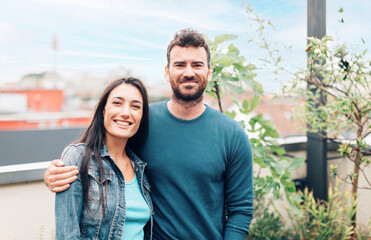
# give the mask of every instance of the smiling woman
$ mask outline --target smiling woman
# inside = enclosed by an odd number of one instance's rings
[[[133,78],[117,80],[108,85],[101,97],[96,108],[91,124],[83,135],[79,143],[69,144],[62,153],[62,159],[66,166],[77,166],[80,172],[77,177],[77,181],[73,182],[68,190],[56,194],[55,212],[56,218],[56,239],[70,239],[74,238],[87,239],[131,239],[135,240],[152,239],[152,205],[149,193],[149,184],[144,171],[146,164],[139,159],[134,153],[142,144],[148,132],[148,101],[145,87],[140,80]]]
[[[110,141],[112,138],[116,137],[125,141],[126,141],[136,133],[139,127],[140,122],[142,118],[143,112],[143,99],[139,90],[135,87],[131,85],[126,84],[122,84],[114,89],[109,96],[104,110],[104,126],[106,130],[106,141]]]

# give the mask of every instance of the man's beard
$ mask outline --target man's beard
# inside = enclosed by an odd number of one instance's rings
[[[177,99],[186,102],[197,101],[201,99],[202,99],[205,88],[199,87],[195,93],[182,93],[179,88],[180,87],[176,88],[172,88],[172,89],[176,98]]]
[[[189,78],[185,77],[177,82],[179,84],[176,84],[176,81],[172,78],[170,74],[169,73],[170,83],[171,87],[173,91],[175,99],[179,101],[191,103],[189,102],[199,103],[203,98],[203,94],[206,88],[207,84],[203,84],[203,81],[200,79],[195,79],[195,77],[191,77]],[[186,81],[190,81],[191,80],[196,80],[198,84],[196,91],[197,92],[191,93],[194,91],[190,92],[182,93],[180,89],[180,86],[182,82]]]

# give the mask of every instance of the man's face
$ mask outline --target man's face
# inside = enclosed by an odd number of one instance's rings
[[[211,80],[212,73],[211,72],[211,68],[208,67],[206,50],[202,47],[186,47],[174,46],[170,53],[170,59],[169,66],[165,66],[165,77],[170,83],[176,98],[185,101],[194,101],[200,99],[202,96],[207,84],[207,82]]]

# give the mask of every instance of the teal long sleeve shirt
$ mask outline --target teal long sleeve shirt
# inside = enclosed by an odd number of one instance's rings
[[[152,187],[151,194],[154,206],[154,221],[153,236],[155,240],[181,239],[214,240],[222,239],[227,240],[244,240],[248,234],[250,222],[253,216],[253,184],[252,153],[250,143],[244,131],[234,120],[219,112],[207,106],[205,111],[198,118],[191,120],[181,120],[172,115],[167,108],[166,102],[152,104],[150,108],[150,125],[148,139],[141,151],[141,158],[148,163],[146,170]]]

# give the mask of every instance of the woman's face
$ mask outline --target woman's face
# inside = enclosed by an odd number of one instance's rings
[[[108,97],[103,113],[104,121],[104,125],[106,132],[106,138],[110,138],[127,139],[133,136],[137,131],[139,127],[141,121],[143,109],[143,101],[142,96],[140,92],[137,88],[132,85],[123,83],[112,90]]]

